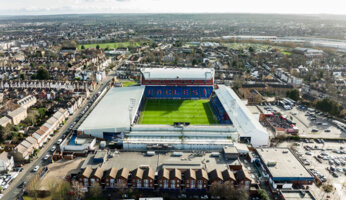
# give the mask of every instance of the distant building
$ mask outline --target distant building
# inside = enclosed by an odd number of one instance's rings
[[[32,106],[36,104],[37,100],[35,96],[29,95],[25,97],[18,101],[17,104],[27,109]]]
[[[5,116],[1,118],[0,119],[0,126],[5,127],[8,125],[6,124],[10,124],[12,122],[11,119],[6,116]]]
[[[294,52],[302,54],[306,56],[307,57],[318,57],[323,56],[323,53],[325,53],[321,50],[309,48],[296,47],[294,50]]]
[[[12,120],[10,121],[15,125],[19,124],[19,123],[27,117],[27,109],[23,107],[20,107],[14,110],[15,111],[11,111],[8,113],[8,117]]]
[[[0,155],[0,173],[2,172],[6,172],[12,170],[12,169],[14,166],[14,161],[13,156],[9,155],[9,153],[4,151]]]

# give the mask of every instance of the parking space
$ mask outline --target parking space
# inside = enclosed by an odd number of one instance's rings
[[[299,130],[299,134],[301,137],[318,138],[323,138],[334,139],[341,138],[346,139],[346,132],[337,127],[333,122],[333,120],[327,115],[323,113],[313,110],[304,110],[300,109],[296,106],[289,110],[285,109],[281,106],[268,104],[264,105],[259,106],[259,107],[263,113],[279,112],[288,119],[292,120],[296,125]]]
[[[310,170],[312,174],[324,184],[330,184],[334,186],[334,191],[330,193],[327,193],[323,191],[322,187],[318,187],[314,184],[311,188],[311,190],[315,196],[319,199],[328,199],[327,197],[334,199],[341,199],[338,197],[346,197],[346,191],[345,189],[346,185],[346,152],[344,143],[336,142],[330,142],[318,143],[317,140],[310,141],[309,143],[303,142],[296,143],[294,144],[296,151],[297,156],[299,157],[302,163],[304,163],[306,168]]]

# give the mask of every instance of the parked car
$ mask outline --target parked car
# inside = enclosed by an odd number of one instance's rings
[[[45,160],[49,160],[47,159],[51,156],[47,154],[48,155],[45,155],[43,159]]]
[[[33,168],[33,170],[31,171],[36,172],[38,171],[40,167],[37,165]]]
[[[26,182],[24,181],[16,187],[20,188],[24,188],[26,184]]]

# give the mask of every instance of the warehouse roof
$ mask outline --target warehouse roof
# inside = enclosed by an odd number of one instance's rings
[[[93,136],[100,137],[102,138],[103,132],[120,132],[124,131],[129,130],[130,124],[130,115],[129,113],[131,109],[131,121],[133,122],[144,92],[145,86],[138,86],[134,87],[111,88],[77,130],[82,131],[87,134],[93,134]]]
[[[284,179],[300,178],[298,179],[304,178],[313,179],[312,175],[311,175],[303,165],[298,160],[292,153],[289,149],[285,148],[259,148],[261,149],[257,149],[257,151],[261,159],[267,167],[274,181]]]
[[[143,68],[142,67],[141,72],[146,80],[209,80],[213,78],[214,76],[214,69],[208,68]]]

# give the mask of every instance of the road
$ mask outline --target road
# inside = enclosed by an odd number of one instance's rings
[[[32,170],[37,164],[41,168],[49,164],[49,162],[43,160],[43,157],[48,154],[51,155],[51,148],[56,145],[56,141],[61,138],[67,132],[69,128],[76,120],[80,116],[81,112],[88,104],[92,100],[87,100],[89,101],[84,101],[83,105],[71,116],[69,118],[66,122],[51,139],[46,145],[44,145],[38,154],[37,158],[28,164],[24,165],[24,170],[15,178],[7,189],[3,192],[4,196],[0,199],[7,200],[12,200],[17,199],[20,195],[23,190],[17,187],[24,181],[28,182],[32,178],[35,173],[32,172]],[[103,90],[110,80],[114,77],[114,72],[106,77],[96,90],[90,94],[91,97],[97,93]]]

